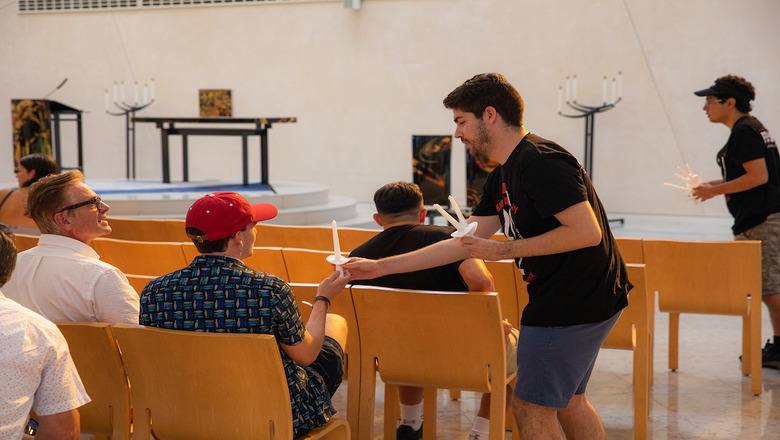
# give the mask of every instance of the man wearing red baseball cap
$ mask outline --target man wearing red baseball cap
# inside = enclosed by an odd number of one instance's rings
[[[294,437],[324,424],[335,411],[331,404],[331,397],[341,383],[347,328],[343,317],[327,313],[331,299],[343,290],[351,275],[336,272],[320,283],[309,320],[304,325],[294,296],[285,282],[277,277],[248,267],[241,260],[251,255],[255,239],[254,225],[277,216],[277,209],[269,204],[251,204],[240,194],[233,192],[215,192],[198,199],[188,210],[185,223],[186,231],[200,253],[187,267],[156,279],[149,283],[141,293],[140,324],[144,325],[193,331],[273,334],[280,346],[292,404]]]

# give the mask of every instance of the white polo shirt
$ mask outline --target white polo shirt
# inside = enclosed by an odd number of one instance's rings
[[[85,391],[69,353],[66,341],[56,326],[38,314],[5,297],[0,293],[0,439],[21,439],[24,428],[29,418],[31,407],[40,416],[62,413],[77,408],[89,402],[90,398]]]
[[[114,266],[99,260],[99,255],[87,244],[65,236],[42,234],[36,246],[18,255],[16,268],[7,284],[2,289],[7,297],[40,314],[51,321],[124,323],[137,324],[139,315],[139,297],[122,272]]]

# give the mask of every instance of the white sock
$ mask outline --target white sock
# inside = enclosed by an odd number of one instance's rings
[[[422,424],[422,409],[423,405],[421,401],[421,403],[414,405],[408,405],[400,404],[401,424],[410,426],[415,431],[419,430]]]
[[[488,438],[489,430],[489,425],[490,421],[485,418],[477,416],[472,427],[472,429],[469,435],[470,440],[475,438],[486,439]],[[475,437],[478,435],[480,437]]]

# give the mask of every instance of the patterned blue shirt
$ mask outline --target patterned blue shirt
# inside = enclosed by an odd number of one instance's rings
[[[199,255],[187,267],[151,281],[143,290],[140,299],[140,324],[162,328],[209,332],[232,333],[257,333],[274,335],[278,343],[294,346],[304,340],[305,328],[294,295],[284,281],[272,275],[253,270],[236,258],[208,255]],[[298,436],[299,431],[311,429],[325,424],[334,413],[325,385],[319,376],[308,374],[306,370],[294,362],[280,347],[280,352],[287,378],[292,406],[294,436]]]

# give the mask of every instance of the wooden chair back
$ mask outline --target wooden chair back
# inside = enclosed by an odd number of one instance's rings
[[[282,248],[282,253],[289,277],[290,282],[297,283],[319,283],[324,279],[333,273],[333,267],[326,259],[326,257],[333,254],[333,251],[328,251],[294,248]]]
[[[130,284],[139,295],[140,295],[143,290],[148,283],[157,278],[157,276],[149,275],[145,275],[125,274]]]
[[[761,250],[759,241],[737,241],[709,242],[654,240],[645,239],[643,243],[644,259],[647,269],[647,283],[649,292],[657,292],[659,311],[670,313],[669,348],[669,369],[678,369],[678,348],[679,314],[690,313],[742,316],[743,320],[743,352],[742,362],[743,374],[751,374],[751,391],[757,395],[761,393],[761,297],[762,293],[761,274]]]
[[[333,250],[333,237],[331,227],[317,226],[298,226],[278,225],[261,222],[255,226],[256,236],[255,245],[267,247],[289,247],[318,250]]]
[[[39,236],[23,234],[15,234],[15,238],[17,250],[17,252],[22,252],[36,246],[39,240]]]
[[[633,350],[634,414],[634,440],[643,440],[647,438],[647,420],[649,412],[649,393],[651,368],[650,367],[650,341],[651,335],[649,322],[650,316],[650,307],[655,306],[647,294],[645,270],[645,265],[627,264],[628,276],[634,286],[629,295],[629,305],[624,308],[620,317],[603,344],[601,348]]]
[[[496,293],[439,292],[396,289],[366,286],[351,286],[361,344],[361,397],[359,434],[361,438],[372,438],[374,415],[376,371],[385,384],[491,392],[490,439],[504,439],[505,417],[506,355],[500,303]],[[426,418],[426,431],[428,436],[435,435],[435,418]],[[385,404],[395,405],[385,394]]]
[[[340,227],[338,229],[340,247],[342,252],[347,254],[382,231],[378,229],[354,228]],[[332,251],[333,247],[331,242],[331,247],[324,249]]]
[[[272,335],[248,334],[222,334],[162,329],[124,324],[117,324],[114,330],[123,354],[131,382],[134,405],[134,438],[148,439],[153,431],[156,438],[168,440],[189,440],[225,438],[260,439],[292,439],[292,414],[287,383],[277,343]],[[333,430],[331,438],[349,438],[348,426],[345,421],[333,418],[326,426],[309,433],[314,436]],[[342,431],[343,435],[336,437],[337,431]]]
[[[138,219],[130,218],[110,217],[107,219],[111,227],[112,232],[104,237],[108,238],[121,240],[140,241],[155,241],[159,242],[166,241],[171,241],[166,224],[166,220],[160,219]]]
[[[345,374],[347,389],[347,412],[346,417],[350,424],[353,438],[359,438],[357,433],[359,417],[360,373],[360,338],[350,289],[347,287],[332,300],[329,312],[342,316],[346,320],[348,332],[346,347],[343,347],[345,354]],[[311,306],[302,303],[306,301],[312,303],[317,294],[318,284],[308,283],[288,283],[298,303],[303,321],[308,321],[311,313]]]
[[[242,260],[245,264],[254,270],[271,274],[286,281],[289,281],[289,276],[287,272],[287,268],[282,253],[282,249],[277,247],[253,247],[253,255]],[[200,254],[193,243],[182,243],[181,245],[187,264],[191,263],[194,258]]]
[[[519,328],[520,322],[520,312],[518,304],[517,287],[515,276],[515,264],[513,260],[501,260],[499,261],[486,261],[485,263],[494,280],[494,287],[498,294],[504,319],[508,320],[513,327]]]
[[[93,240],[91,245],[100,256],[101,260],[119,268],[122,272],[140,275],[150,275],[161,276],[182,268],[188,264],[179,242],[146,242],[110,239],[101,237]]]
[[[116,440],[130,439],[131,429],[131,401],[129,384],[124,364],[110,325],[105,323],[83,322],[55,322],[68,343],[69,350],[85,388],[91,399],[91,402],[79,408],[81,433],[99,436],[108,436]]]
[[[639,238],[632,238],[616,237],[615,239],[617,243],[618,249],[623,259],[626,264],[644,264],[643,239]]]

